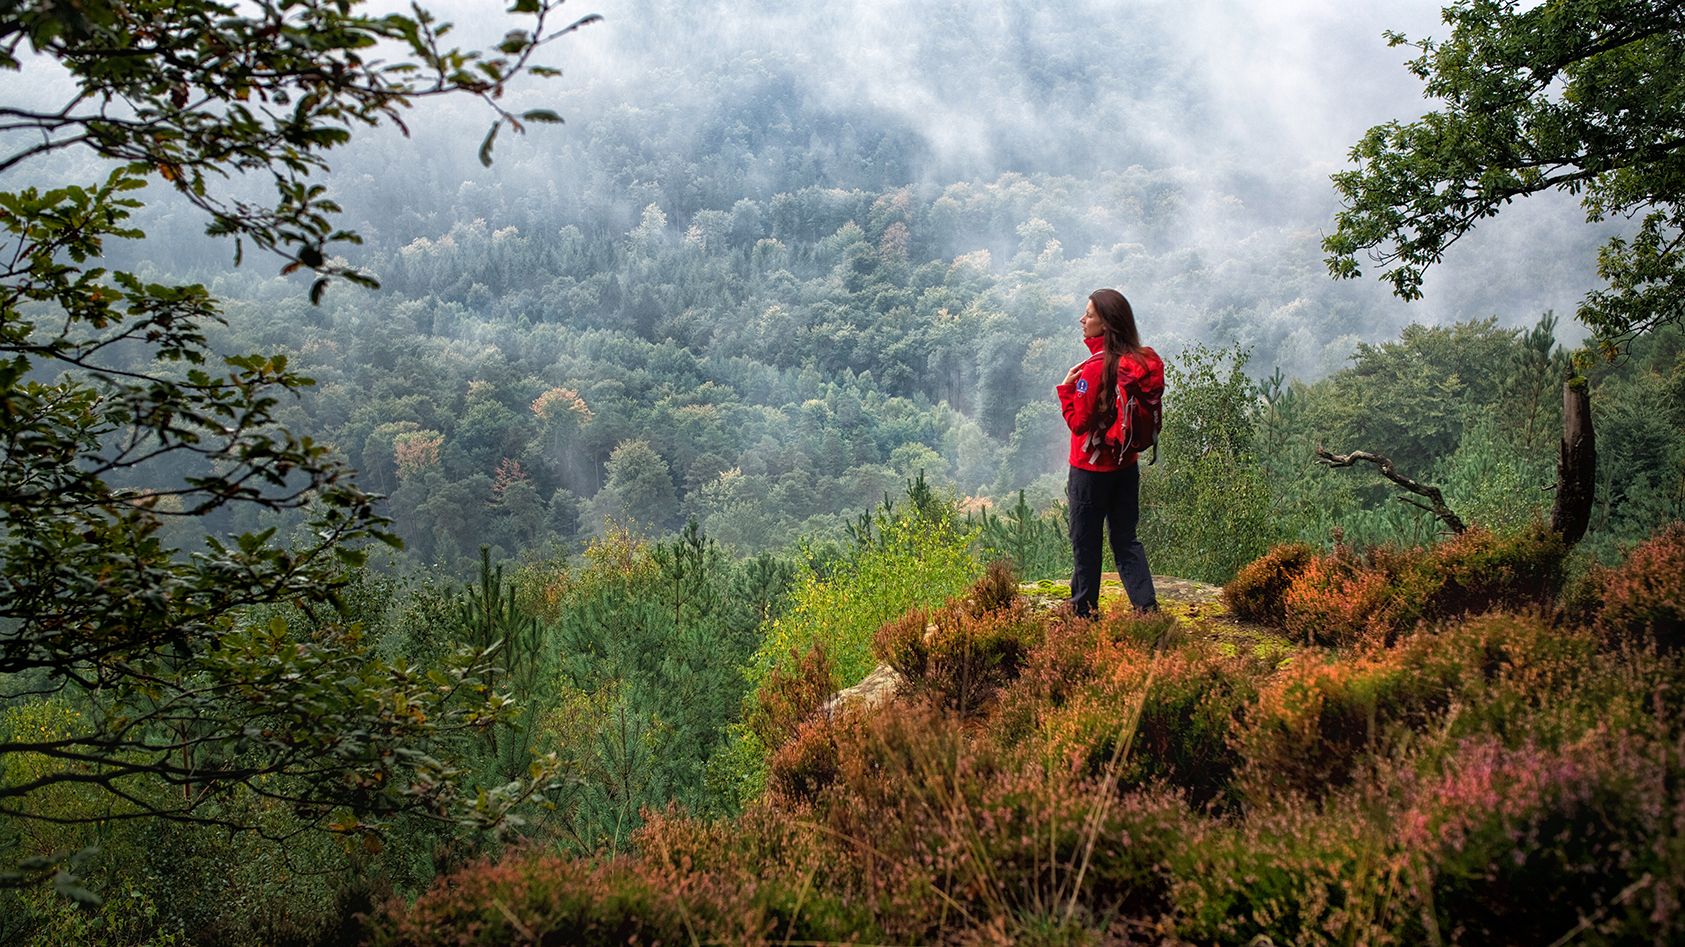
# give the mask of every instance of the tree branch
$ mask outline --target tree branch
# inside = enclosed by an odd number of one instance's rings
[[[1355,451],[1342,455],[1337,455],[1322,447],[1317,447],[1316,452],[1319,463],[1329,467],[1350,467],[1361,461],[1376,464],[1382,476],[1403,488],[1428,500],[1427,505],[1401,498],[1431,512],[1455,533],[1460,534],[1466,530],[1466,525],[1446,503],[1440,490],[1436,487],[1421,483],[1399,473],[1390,459],[1385,456],[1365,451]]]

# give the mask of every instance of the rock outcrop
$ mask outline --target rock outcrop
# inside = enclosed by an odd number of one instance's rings
[[[1154,583],[1162,608],[1177,618],[1184,633],[1212,638],[1222,646],[1250,652],[1267,659],[1285,663],[1296,649],[1278,633],[1264,627],[1235,619],[1223,603],[1220,586],[1183,578],[1154,575]],[[836,693],[821,708],[828,715],[846,707],[874,708],[893,697],[903,677],[888,665],[879,665],[861,681]],[[1037,610],[1051,611],[1063,604],[1069,593],[1068,583],[1054,580],[1020,584],[1020,591]],[[1126,595],[1117,572],[1103,573],[1099,606],[1104,611],[1120,606]]]

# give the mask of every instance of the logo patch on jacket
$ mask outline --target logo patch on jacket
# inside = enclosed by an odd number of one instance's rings
[[[1078,393],[1085,393],[1088,389],[1088,383],[1086,379],[1079,378],[1076,385],[1076,389]]]

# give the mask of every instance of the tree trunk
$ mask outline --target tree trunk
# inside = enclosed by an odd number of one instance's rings
[[[1583,537],[1588,527],[1595,494],[1596,454],[1587,382],[1581,377],[1566,382],[1563,389],[1563,432],[1560,447],[1556,494],[1551,524],[1552,529],[1561,535],[1567,545],[1572,546]]]

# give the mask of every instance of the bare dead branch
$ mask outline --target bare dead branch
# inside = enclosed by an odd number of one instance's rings
[[[1436,487],[1421,483],[1398,472],[1390,458],[1367,451],[1353,451],[1341,456],[1321,447],[1317,447],[1316,452],[1319,463],[1329,467],[1350,467],[1361,461],[1375,464],[1382,476],[1406,490],[1428,500],[1427,506],[1404,499],[1431,512],[1454,533],[1460,534],[1466,530],[1466,525],[1446,503],[1440,490]]]

